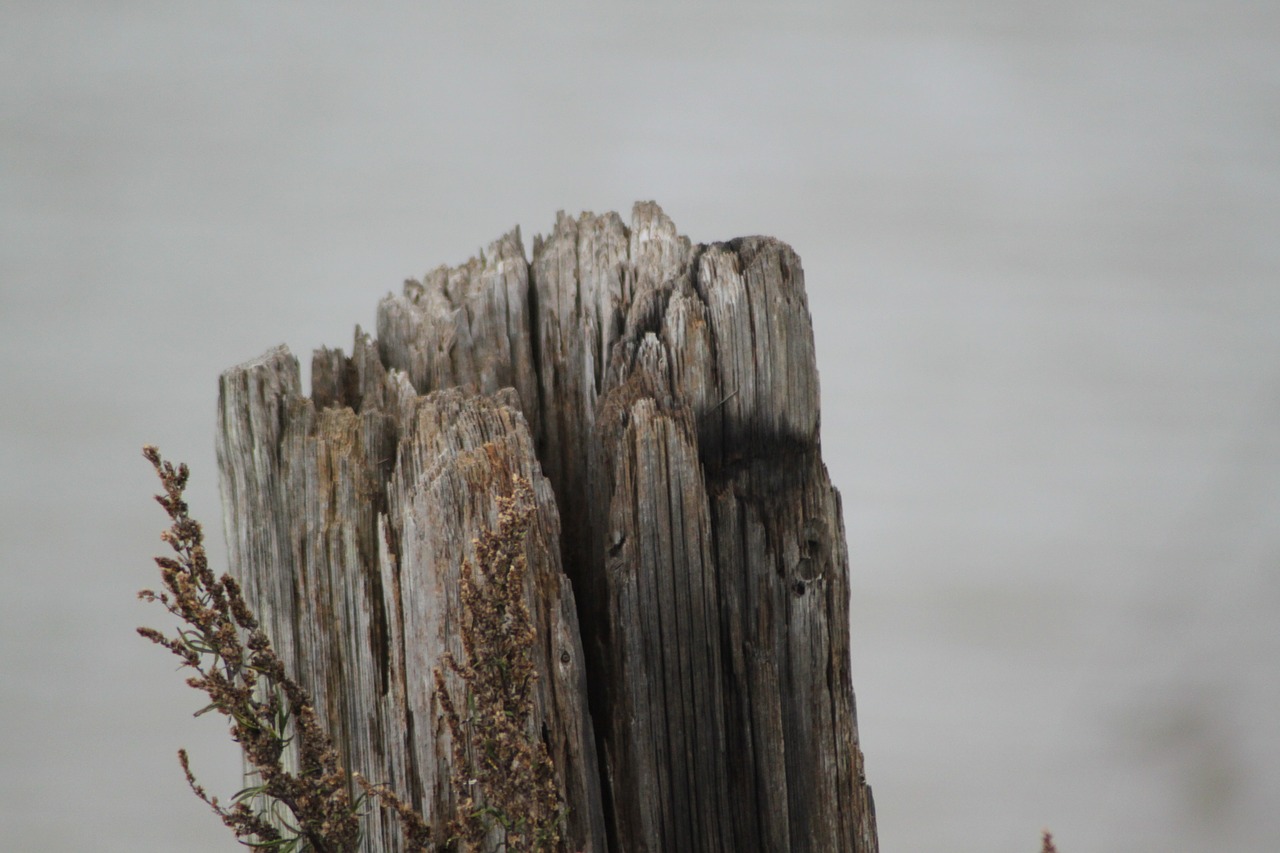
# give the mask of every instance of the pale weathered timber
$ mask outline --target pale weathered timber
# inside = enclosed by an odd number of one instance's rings
[[[561,216],[527,262],[516,230],[458,269],[440,268],[379,305],[376,341],[358,332],[352,357],[322,349],[312,362],[312,401],[299,396],[296,364],[281,350],[224,375],[219,447],[233,560],[302,682],[324,695],[324,710],[354,768],[415,798],[433,820],[450,809],[448,736],[429,679],[445,649],[457,653],[457,568],[478,528],[492,521],[492,494],[514,470],[539,486],[539,533],[531,539],[531,600],[539,632],[540,734],[555,758],[569,811],[567,849],[675,851],[876,851],[874,809],[864,775],[849,674],[848,565],[840,503],[820,457],[818,380],[800,259],[785,244],[761,236],[695,247],[653,203],[636,204],[629,227],[617,214]],[[388,824],[367,850],[396,849]]]
[[[283,347],[223,374],[219,454],[232,564],[246,578],[246,592],[286,665],[311,692],[348,768],[389,785],[418,805],[443,844],[454,807],[452,739],[435,694],[433,671],[440,669],[455,696],[463,696],[462,682],[443,663],[446,652],[465,662],[461,639],[460,565],[474,560],[473,538],[496,522],[496,495],[509,493],[513,474],[532,481],[539,511],[527,543],[529,603],[536,630],[537,712],[529,734],[543,739],[556,764],[561,795],[570,808],[564,827],[571,849],[605,850],[594,740],[585,698],[585,671],[572,588],[560,570],[559,523],[549,482],[542,476],[516,395],[509,390],[485,397],[453,389],[419,397],[404,375],[375,367],[360,375],[361,355],[372,352],[369,340],[358,334],[355,359],[321,350],[313,364],[314,400],[299,396],[298,363]],[[401,838],[388,815],[375,813],[366,826],[365,851],[399,851]],[[317,410],[316,398],[331,405]]]

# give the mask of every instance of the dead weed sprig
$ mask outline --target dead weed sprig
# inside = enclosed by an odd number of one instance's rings
[[[237,582],[227,573],[217,578],[208,565],[200,523],[191,518],[183,494],[189,476],[186,464],[175,467],[162,459],[156,447],[146,446],[143,452],[160,477],[165,494],[155,496],[173,523],[161,536],[174,550],[175,557],[157,557],[165,591],[143,590],[140,599],[158,602],[185,624],[173,637],[151,628],[139,628],[137,633],[170,651],[196,673],[186,683],[206,693],[210,703],[196,715],[214,710],[230,719],[232,739],[238,742],[261,783],[237,793],[227,808],[195,782],[185,750],[179,752],[179,760],[192,791],[211,808],[245,845],[278,853],[351,853],[360,845],[360,801],[371,795],[397,812],[411,850],[426,850],[426,826],[422,818],[387,789],[356,778],[366,792],[354,801],[332,740],[320,724],[308,692],[286,674],[284,666],[247,605]],[[297,772],[285,768],[285,749],[296,741]],[[255,798],[266,805],[258,812],[249,805]]]
[[[156,497],[173,523],[162,535],[176,556],[158,558],[164,591],[142,590],[140,599],[159,602],[184,624],[173,637],[144,626],[137,633],[168,650],[196,673],[186,683],[207,694],[209,702],[197,715],[213,710],[229,718],[232,734],[261,783],[238,792],[228,808],[197,784],[184,749],[178,753],[189,786],[247,846],[279,853],[351,853],[359,848],[361,804],[371,798],[397,815],[409,852],[433,851],[429,826],[420,814],[388,788],[351,774],[363,793],[354,799],[333,742],[321,725],[308,692],[288,675],[231,575],[216,576],[207,563],[201,525],[190,517],[183,495],[190,472],[163,460],[155,447],[146,446],[143,454],[157,470],[165,493]],[[500,829],[502,850],[541,851],[559,850],[565,811],[545,743],[528,735],[536,678],[532,652],[536,636],[525,600],[525,540],[536,510],[531,483],[515,476],[512,495],[499,497],[498,531],[484,531],[476,541],[477,565],[465,562],[461,569],[462,635],[466,664],[447,656],[444,664],[465,682],[467,717],[461,717],[438,669],[433,676],[453,738],[454,762],[453,784],[459,800],[448,845],[480,850],[492,829]],[[296,743],[297,771],[286,770],[286,749]]]
[[[448,655],[444,663],[466,683],[466,717],[461,716],[438,668],[434,674],[439,699],[452,734],[454,758],[453,784],[459,802],[451,833],[468,850],[479,849],[495,825],[500,828],[506,850],[557,850],[561,844],[560,827],[565,813],[555,781],[554,768],[543,740],[529,737],[528,725],[533,712],[533,690],[537,678],[532,653],[536,635],[525,600],[525,541],[536,510],[531,483],[514,476],[512,495],[498,497],[499,514],[497,532],[485,531],[475,540],[476,567],[465,561],[461,569],[462,639],[468,662],[461,664]]]

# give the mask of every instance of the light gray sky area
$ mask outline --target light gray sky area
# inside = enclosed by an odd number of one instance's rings
[[[843,497],[852,570],[853,674],[863,746],[886,852],[1029,853],[1047,825],[1064,853],[1272,851],[1280,834],[1280,110],[1280,6],[1272,2],[869,2],[854,4],[445,4],[155,3],[6,3],[0,33],[0,799],[0,848],[17,851],[231,851],[242,849],[185,787],[174,753],[185,744],[206,786],[226,797],[239,788],[237,752],[167,656],[133,634],[134,625],[166,623],[133,595],[158,580],[152,562],[165,521],[141,444],[193,466],[192,506],[224,558],[213,437],[217,374],[283,341],[303,358],[320,345],[349,347],[355,323],[370,329],[378,299],[440,263],[458,263],[518,223],[528,244],[564,211],[629,211],[634,200],[655,199],[695,243],[763,232],[792,243],[804,264],[821,372],[824,456]]]

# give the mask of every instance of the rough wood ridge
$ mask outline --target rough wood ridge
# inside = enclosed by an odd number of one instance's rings
[[[537,632],[538,696],[529,734],[546,742],[566,804],[565,849],[599,851],[876,851],[874,809],[863,771],[849,671],[848,564],[839,498],[819,454],[819,384],[800,260],[786,244],[764,236],[693,246],[654,203],[640,203],[627,226],[617,214],[560,216],[527,261],[518,228],[461,267],[437,269],[379,304],[376,339],[358,329],[352,354],[322,348],[313,356],[310,398],[302,394],[297,361],[283,346],[223,374],[220,387],[218,446],[231,563],[285,663],[312,692],[349,768],[394,787],[441,827],[453,811],[452,748],[432,675],[441,668],[455,696],[463,686],[441,663],[447,652],[461,659],[459,569],[517,473],[533,483],[539,513],[528,543],[528,601]],[[400,851],[395,826],[373,819],[364,845],[367,851]]]

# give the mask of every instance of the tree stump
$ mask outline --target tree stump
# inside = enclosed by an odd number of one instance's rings
[[[550,236],[535,239],[529,262],[517,228],[463,266],[437,269],[379,304],[376,340],[357,328],[353,353],[322,349],[313,356],[310,399],[301,394],[298,361],[282,346],[224,373],[220,382],[218,452],[230,562],[286,666],[311,692],[348,768],[389,786],[419,807],[442,841],[457,804],[453,743],[433,677],[440,670],[452,696],[465,690],[445,655],[462,661],[460,571],[517,474],[532,483],[538,511],[527,544],[526,594],[535,629],[536,704],[527,735],[545,743],[565,805],[564,850],[604,851],[877,851],[873,802],[863,771],[849,671],[848,563],[839,497],[820,457],[818,384],[811,325],[799,259],[787,245],[765,236],[693,246],[654,203],[640,203],[628,228],[617,214],[559,216]],[[402,841],[389,815],[368,819],[365,851],[400,851]]]

